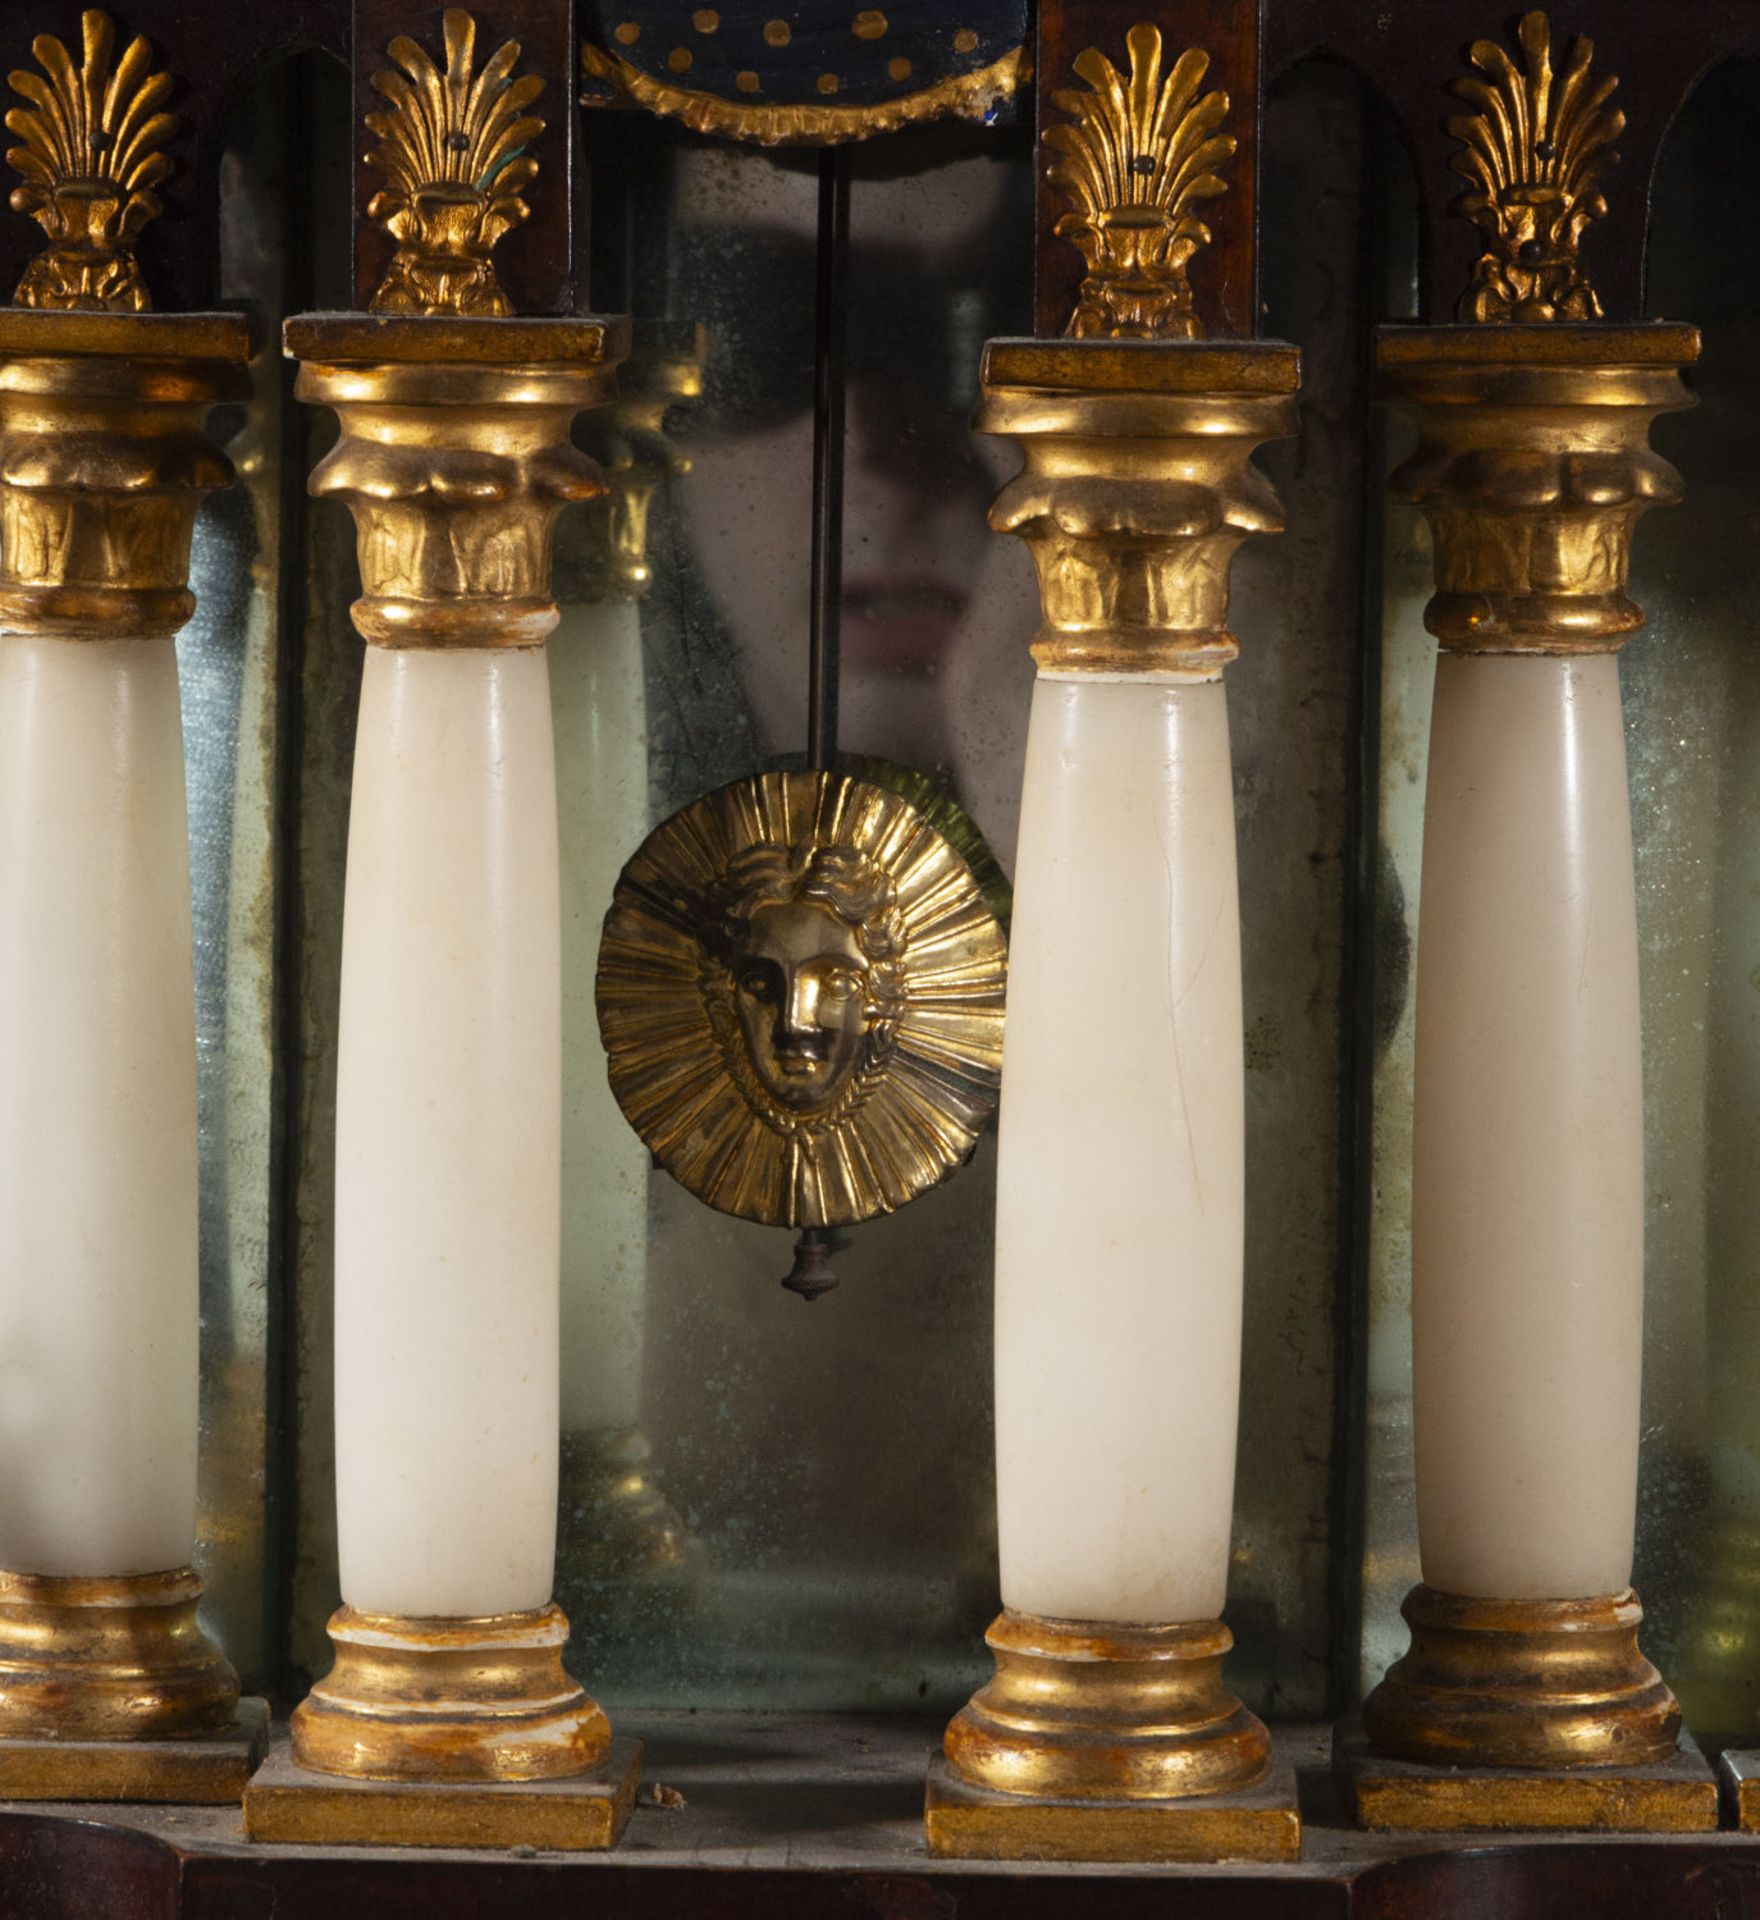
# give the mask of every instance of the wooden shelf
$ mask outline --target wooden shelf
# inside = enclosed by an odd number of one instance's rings
[[[1278,1867],[1108,1868],[930,1862],[921,1843],[922,1776],[940,1724],[900,1719],[671,1713],[619,1715],[618,1728],[648,1742],[647,1784],[622,1846],[607,1856],[252,1847],[234,1809],[0,1808],[0,1909],[12,1920],[101,1912],[109,1920],[304,1919],[442,1920],[517,1913],[524,1920],[863,1920],[1044,1920],[1092,1912],[1123,1920],[1178,1914],[1182,1920],[1484,1920],[1539,1920],[1576,1909],[1602,1920],[1717,1920],[1747,1908],[1760,1879],[1760,1839],[1733,1834],[1683,1839],[1375,1837],[1339,1826],[1322,1729],[1279,1729],[1279,1740],[1299,1770],[1307,1824],[1301,1861]],[[653,1804],[654,1782],[684,1796],[680,1807]]]

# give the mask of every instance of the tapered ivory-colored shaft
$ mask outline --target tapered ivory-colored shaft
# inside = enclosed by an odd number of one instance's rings
[[[197,1121],[189,866],[177,668],[172,638],[69,639],[0,634],[0,1064],[0,1352],[5,1355],[0,1411],[0,1567],[38,1574],[136,1575],[185,1565],[194,1546],[197,1449]]]
[[[1243,1228],[1243,1076],[1239,918],[1226,697],[1222,681],[1046,675],[1034,687],[1016,874],[997,1200],[996,1405],[1001,1590],[1005,1607],[1040,1615],[1120,1624],[1215,1620],[1224,1608],[1233,1498],[1241,1328]]]
[[[467,1617],[543,1607],[551,1596],[556,1516],[560,1163],[560,983],[556,802],[549,683],[541,649],[370,647],[365,664],[351,806],[337,1090],[336,1407],[340,1570],[344,1602],[367,1612]]]
[[[1420,927],[1414,1143],[1414,1417],[1421,1556],[1425,1582],[1450,1593],[1491,1598],[1572,1598],[1617,1593],[1630,1583],[1637,1474],[1643,1306],[1643,1153],[1635,901],[1617,657],[1444,653],[1438,662],[1430,750]]]
[[[1631,1586],[1642,1364],[1643,1144],[1636,919],[1617,649],[1643,618],[1625,591],[1633,529],[1647,506],[1678,497],[1679,478],[1647,445],[1654,415],[1688,403],[1678,369],[1698,348],[1690,328],[1501,326],[1385,330],[1380,352],[1388,395],[1415,415],[1421,438],[1394,486],[1425,509],[1434,537],[1437,590],[1425,618],[1443,645],[1435,682],[1419,929],[1414,1138],[1413,1300],[1415,1464],[1423,1583],[1405,1601],[1413,1646],[1365,1703],[1365,1730],[1385,1753],[1448,1765],[1577,1767],[1656,1760],[1673,1750],[1680,1710],[1636,1643],[1641,1612]]]

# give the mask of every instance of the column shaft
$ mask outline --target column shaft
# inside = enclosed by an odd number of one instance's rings
[[[336,1400],[340,1569],[344,1601],[367,1612],[467,1617],[543,1607],[551,1597],[556,1519],[560,1172],[560,956],[554,752],[546,660],[539,649],[368,649],[351,802],[337,1094]]]
[[[1630,1582],[1636,1489],[1643,1306],[1643,1156],[1634,881],[1616,656],[1444,654],[1438,662],[1429,765],[1421,916],[1414,1139],[1414,1419],[1423,1578],[1446,1592],[1489,1598],[1558,1599],[1618,1593]]]
[[[186,817],[176,661],[171,639],[73,641],[0,636],[0,1053],[6,1086],[0,1105],[0,1267],[10,1278],[3,1304],[5,1471],[0,1474],[0,1565],[18,1572],[89,1575],[150,1573],[186,1564],[194,1541],[197,1415],[196,1073]]]
[[[1424,508],[1434,537],[1437,590],[1425,618],[1439,639],[1419,927],[1413,1207],[1414,1428],[1422,1583],[1405,1601],[1413,1646],[1364,1705],[1365,1731],[1384,1754],[1454,1766],[1568,1768],[1660,1760],[1674,1749],[1680,1710],[1636,1643],[1641,1610],[1630,1589],[1642,1362],[1643,1158],[1636,914],[1616,649],[1643,621],[1626,588],[1633,528],[1649,505],[1679,497],[1679,476],[1647,446],[1653,417],[1689,401],[1678,371],[1698,350],[1690,328],[1539,324],[1384,330],[1380,354],[1387,393],[1416,417],[1420,442],[1393,485]]]
[[[1034,690],[1017,865],[998,1183],[996,1302],[997,1448],[1002,1597],[1006,1607],[1044,1616],[1121,1623],[1211,1621],[1224,1609],[1232,1512],[1241,1330],[1244,1135],[1239,916],[1226,700],[1222,683],[1069,676],[1040,678]]]

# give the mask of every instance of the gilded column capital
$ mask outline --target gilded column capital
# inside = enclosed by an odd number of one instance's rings
[[[1613,652],[1644,623],[1642,610],[1626,595],[1632,531],[1647,508],[1681,498],[1680,475],[1647,444],[1655,416],[1694,404],[1681,370],[1698,357],[1698,334],[1692,327],[1655,323],[1633,327],[1554,324],[1382,329],[1377,353],[1383,397],[1405,410],[1418,425],[1419,446],[1391,479],[1395,497],[1422,506],[1432,530],[1437,591],[1426,609],[1426,625],[1446,649],[1549,654]]]
[[[295,393],[337,412],[341,437],[310,477],[310,493],[341,498],[353,512],[363,593],[351,609],[355,625],[368,642],[397,647],[540,645],[558,621],[549,578],[555,517],[568,502],[594,498],[606,490],[598,465],[571,445],[575,414],[609,401],[628,336],[625,323],[588,319],[386,319],[341,315],[297,317],[286,324],[286,351],[301,362]]]
[[[177,632],[196,605],[187,585],[192,527],[204,492],[231,483],[232,465],[205,435],[210,409],[238,391],[248,353],[248,330],[242,316],[53,311],[0,309],[0,631],[81,639],[154,638]]]
[[[1214,679],[1239,650],[1226,625],[1231,557],[1248,534],[1282,530],[1281,509],[1269,481],[1251,463],[1256,446],[1295,432],[1299,352],[1283,343],[1149,343],[994,341],[985,348],[979,430],[1018,439],[1025,463],[991,508],[991,528],[1020,535],[1034,552],[1043,618],[1031,650],[1042,672]]]

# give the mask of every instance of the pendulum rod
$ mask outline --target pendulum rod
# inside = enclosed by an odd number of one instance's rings
[[[842,557],[849,206],[849,170],[846,150],[831,146],[820,150],[815,278],[814,393],[811,571],[808,679],[808,767],[830,771],[837,755],[840,615]],[[810,1302],[839,1284],[829,1256],[845,1242],[834,1228],[806,1227],[796,1241],[793,1267],[780,1283]]]
[[[827,147],[820,154],[816,259],[811,579],[808,696],[808,764],[817,771],[831,768],[837,752],[844,467],[847,292],[849,236],[849,173],[847,153],[840,147]]]

